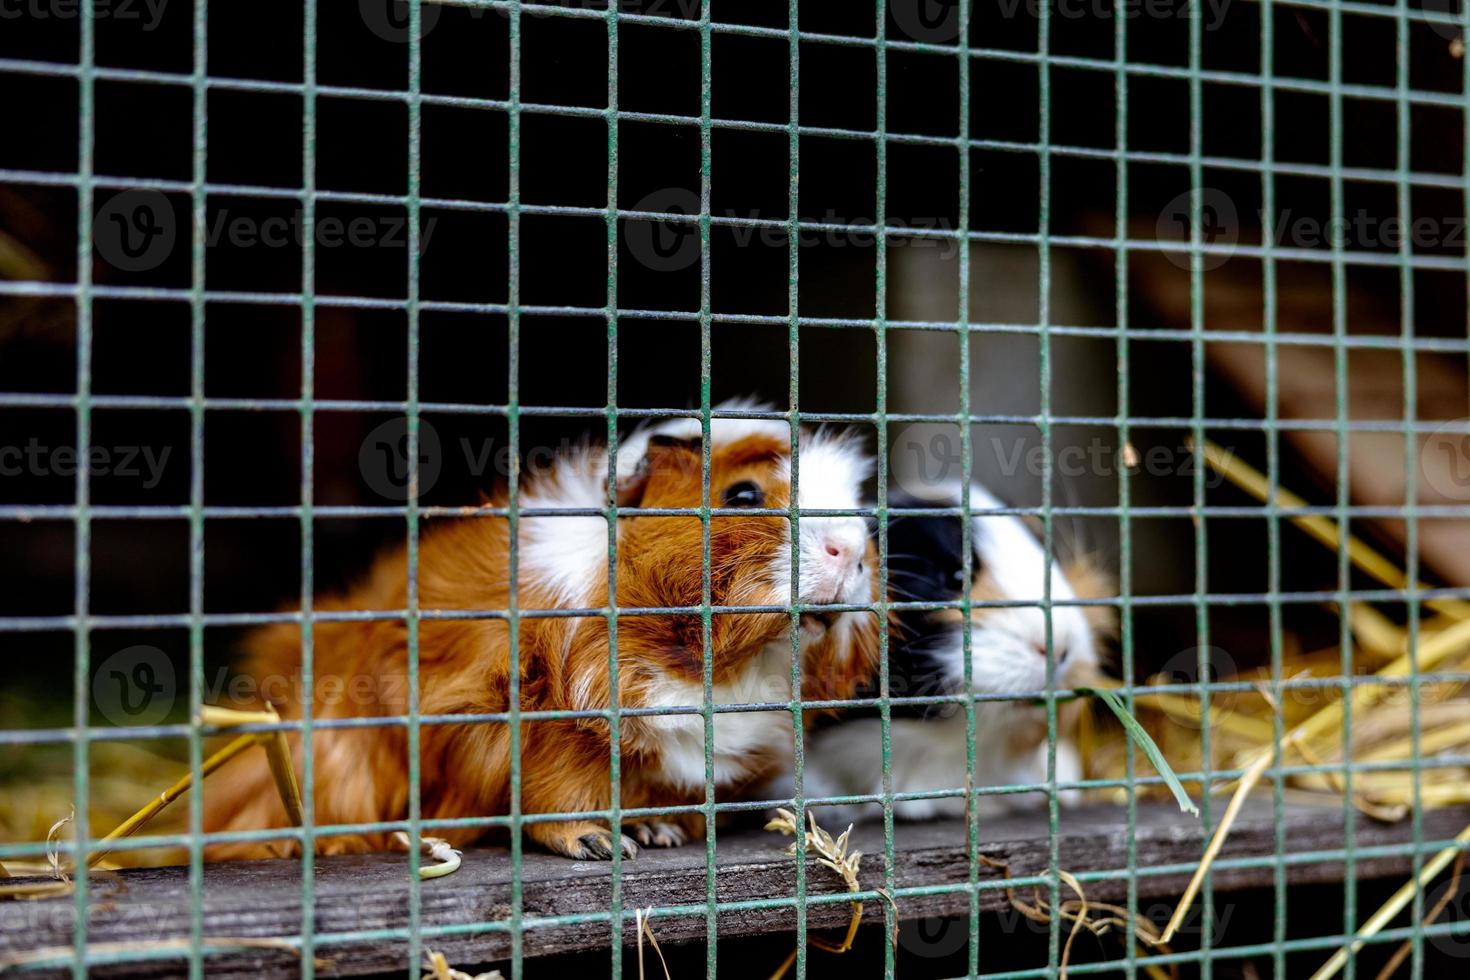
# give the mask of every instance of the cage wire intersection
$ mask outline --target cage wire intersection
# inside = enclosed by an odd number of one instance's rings
[[[99,630],[187,628],[191,705],[202,704],[206,627],[300,623],[305,689],[313,684],[313,623],[384,619],[408,624],[408,714],[368,719],[314,719],[309,697],[301,720],[243,726],[239,732],[297,732],[302,742],[303,823],[299,828],[227,834],[227,840],[288,840],[301,843],[300,971],[312,977],[316,955],[370,940],[402,940],[411,969],[443,934],[500,932],[510,936],[509,975],[525,975],[524,934],[547,925],[603,925],[611,931],[610,975],[623,975],[622,949],[635,914],[620,888],[625,861],[614,848],[608,909],[554,919],[526,914],[520,880],[523,825],[569,816],[521,811],[520,726],[548,719],[601,718],[611,730],[611,808],[578,816],[620,824],[625,818],[697,811],[707,817],[705,903],[648,910],[647,918],[705,916],[708,974],[714,976],[719,916],[716,815],[768,805],[716,800],[713,772],[715,714],[757,708],[789,712],[795,743],[796,850],[805,848],[802,730],[806,710],[875,705],[883,722],[883,794],[839,800],[881,804],[885,847],[863,893],[811,895],[807,863],[795,862],[793,894],[736,904],[792,910],[798,978],[807,974],[807,909],[814,904],[885,898],[885,934],[892,937],[905,897],[947,889],[968,895],[968,974],[983,975],[980,894],[1003,887],[1039,885],[1054,908],[1063,898],[1057,789],[1055,758],[1058,702],[1074,693],[1057,686],[1051,657],[1044,700],[1050,747],[1046,784],[983,788],[984,794],[1046,789],[1050,863],[1043,871],[1002,882],[982,877],[981,819],[970,811],[964,884],[902,889],[894,879],[894,802],[931,795],[893,793],[889,731],[893,706],[958,704],[967,718],[969,777],[975,773],[975,706],[1000,695],[890,695],[885,636],[878,698],[814,702],[800,697],[797,533],[802,518],[855,513],[798,508],[799,462],[793,451],[791,509],[755,511],[789,519],[792,532],[792,602],[781,606],[718,606],[711,604],[710,519],[733,512],[710,501],[710,430],[714,417],[787,421],[794,449],[806,422],[872,426],[879,460],[887,459],[890,423],[938,422],[958,425],[962,472],[972,470],[971,425],[994,422],[1036,427],[1045,450],[1040,507],[890,509],[887,472],[878,468],[875,506],[854,512],[875,519],[882,580],[888,576],[887,518],[898,514],[963,516],[967,578],[972,515],[1036,516],[1050,557],[1058,517],[1115,518],[1121,541],[1117,598],[1054,601],[1048,581],[1043,610],[1066,603],[1117,608],[1121,677],[1134,677],[1133,609],[1146,605],[1192,609],[1205,679],[1212,613],[1255,602],[1269,609],[1273,696],[1306,689],[1337,692],[1344,706],[1344,745],[1350,740],[1353,689],[1378,685],[1406,687],[1415,716],[1414,789],[1419,794],[1418,691],[1428,681],[1470,679],[1450,670],[1391,679],[1354,676],[1349,621],[1343,616],[1341,677],[1289,679],[1282,674],[1283,608],[1293,605],[1403,600],[1413,648],[1424,602],[1470,598],[1470,589],[1351,589],[1347,538],[1339,541],[1337,590],[1287,593],[1280,585],[1282,519],[1397,517],[1407,522],[1408,582],[1418,583],[1417,518],[1466,516],[1464,508],[1416,505],[1416,435],[1440,424],[1415,420],[1415,354],[1466,351],[1465,340],[1414,336],[1414,270],[1467,271],[1464,258],[1416,255],[1406,239],[1397,254],[1240,243],[1229,249],[1263,264],[1263,331],[1210,331],[1209,338],[1265,345],[1268,395],[1264,420],[1207,417],[1204,399],[1204,262],[1222,248],[1203,238],[1199,192],[1206,166],[1259,174],[1268,219],[1277,176],[1326,177],[1340,218],[1345,179],[1392,186],[1405,214],[1414,188],[1470,189],[1470,166],[1458,177],[1410,169],[1410,108],[1429,105],[1464,112],[1470,68],[1461,94],[1416,90],[1409,83],[1410,20],[1463,30],[1470,14],[1343,0],[1261,0],[1260,73],[1204,69],[1199,11],[1192,17],[1187,67],[1130,62],[1127,17],[1115,17],[1113,58],[1054,55],[1050,48],[1049,5],[1041,4],[1035,53],[972,46],[965,30],[949,45],[887,37],[887,2],[877,0],[873,38],[803,32],[798,0],[791,0],[788,31],[717,22],[706,0],[692,19],[504,0],[445,0],[502,14],[509,23],[509,99],[496,100],[424,93],[421,19],[430,0],[408,3],[409,84],[405,92],[317,84],[318,0],[304,0],[303,82],[274,82],[210,74],[208,0],[193,2],[194,71],[186,73],[101,67],[95,59],[96,0],[81,0],[79,64],[0,59],[0,72],[75,79],[80,95],[76,173],[0,170],[0,182],[74,188],[79,200],[75,283],[0,281],[0,294],[73,300],[79,344],[75,394],[0,394],[4,407],[74,409],[79,460],[73,505],[0,505],[4,521],[68,521],[75,529],[75,600],[71,614],[3,617],[0,631],[69,631],[74,637],[75,716],[70,728],[0,731],[0,746],[72,745],[77,819],[58,847],[79,866],[98,843],[86,823],[94,742],[184,737],[196,778],[215,728],[196,722],[121,729],[91,726],[89,707],[92,641]],[[611,474],[625,422],[676,417],[699,419],[704,441],[700,507],[632,510],[618,506],[612,477],[604,509],[523,509],[517,466],[509,472],[509,504],[476,512],[509,524],[511,598],[505,610],[422,609],[417,595],[418,540],[424,522],[462,516],[461,509],[420,505],[414,480],[403,506],[319,506],[314,499],[314,419],[322,411],[399,412],[408,418],[408,459],[417,459],[423,413],[503,416],[516,460],[523,418],[604,418]],[[608,672],[617,691],[619,616],[699,615],[705,649],[702,705],[572,712],[521,710],[517,672],[511,672],[507,711],[473,716],[421,714],[417,670],[421,621],[477,616],[504,620],[514,649],[522,622],[540,617],[602,617],[610,623]],[[317,294],[313,235],[305,234],[299,292],[212,291],[205,283],[206,201],[221,193],[297,201],[311,230],[320,201],[399,206],[408,211],[408,293],[401,299]],[[403,927],[333,933],[315,928],[316,838],[344,831],[404,831],[415,840],[449,827],[506,827],[515,876],[508,916],[467,926],[425,925],[419,849],[408,848],[409,912]],[[616,596],[618,516],[695,516],[702,522],[703,594],[698,607],[523,609],[517,595],[519,520],[560,514],[608,518],[608,594]],[[1198,448],[1213,429],[1263,433],[1271,498],[1263,507],[1207,505],[1204,466],[1197,466],[1190,506],[1135,505],[1127,472],[1119,471],[1117,507],[1069,506],[1053,501],[1051,442],[1057,425],[1109,426],[1123,446],[1138,429],[1186,427]],[[1355,936],[1362,919],[1355,878],[1353,777],[1376,763],[1290,764],[1278,757],[1265,772],[1280,821],[1289,777],[1329,771],[1344,784],[1342,849],[1290,856],[1280,834],[1274,853],[1228,863],[1273,871],[1276,908],[1272,940],[1248,947],[1217,946],[1207,927],[1195,952],[1149,955],[1128,935],[1119,960],[1073,967],[1075,974],[1115,970],[1131,978],[1168,963],[1195,964],[1201,973],[1242,956],[1267,955],[1283,977],[1289,952],[1334,949]],[[952,320],[888,320],[888,242],[893,235],[1033,246],[1039,259],[1038,322],[1028,326],[970,320],[971,249],[959,248],[959,301]],[[93,505],[87,461],[94,409],[187,410],[191,435],[191,495],[184,506]],[[188,304],[192,327],[191,393],[185,397],[94,394],[92,311],[97,299],[143,299]],[[188,520],[190,548],[189,611],[175,614],[101,615],[90,608],[91,530],[96,521]],[[188,196],[191,207],[191,284],[188,289],[94,284],[93,228],[97,192],[140,189]],[[407,737],[410,794],[406,819],[367,825],[318,826],[313,810],[313,733],[361,724],[402,727]],[[270,508],[205,505],[202,470],[205,416],[218,410],[298,413],[301,443],[300,503]],[[95,172],[96,83],[103,80],[165,86],[192,92],[192,180],[136,179]],[[206,614],[203,579],[205,520],[298,519],[301,531],[299,612]],[[205,395],[206,307],[222,304],[291,306],[301,312],[301,390],[298,398],[256,399]],[[403,610],[334,612],[313,609],[314,522],[329,518],[402,516],[408,537],[408,604]],[[302,185],[297,189],[210,182],[206,176],[211,91],[282,92],[302,99]],[[426,724],[506,724],[513,756],[509,813],[448,820],[425,820],[419,800],[419,737]],[[408,320],[407,397],[401,401],[343,401],[316,397],[315,311],[345,307],[402,311]],[[318,98],[402,102],[410,119],[406,195],[317,189]],[[504,404],[439,403],[419,399],[419,315],[431,311],[502,315],[508,325],[509,396]],[[541,313],[605,321],[609,371],[605,408],[522,405],[519,394],[521,317]],[[420,298],[421,212],[427,208],[504,214],[509,258],[506,301],[486,304]],[[500,204],[421,195],[423,107],[450,106],[503,114],[508,122],[509,196]],[[703,718],[706,778],[703,803],[676,808],[621,808],[619,726],[626,717],[690,712]],[[522,215],[600,217],[607,231],[606,303],[600,307],[522,304],[520,241]],[[522,119],[535,115],[577,116],[606,122],[607,198],[603,208],[523,203],[521,196]],[[532,16],[600,21],[607,30],[606,108],[522,102],[522,19]],[[716,706],[709,650],[714,615],[779,611],[792,622],[792,701]],[[618,405],[618,328],[625,319],[695,323],[700,335],[700,403],[696,409],[629,408]],[[699,133],[699,213],[684,216],[619,207],[619,125],[627,121],[693,128]],[[623,221],[687,222],[698,232],[700,281],[698,310],[620,309],[618,236]],[[619,29],[626,23],[697,34],[701,59],[699,116],[629,111],[619,107]],[[790,350],[789,411],[717,411],[712,403],[711,328],[717,324],[785,326]],[[724,225],[782,231],[789,242],[786,316],[716,313],[711,298],[711,231]],[[712,214],[713,132],[746,129],[788,138],[788,213],[786,220]],[[743,33],[789,44],[789,118],[785,124],[713,116],[711,38]],[[874,318],[811,317],[801,313],[798,237],[807,231],[870,235],[875,243]],[[819,223],[797,217],[801,140],[814,135],[870,144],[877,169],[872,224]],[[874,412],[809,414],[800,409],[801,328],[871,331],[877,344]],[[871,131],[809,126],[800,122],[801,53],[805,45],[843,45],[873,54],[877,126]],[[960,170],[957,229],[890,226],[887,209],[888,147],[899,143],[955,150]],[[953,415],[887,411],[890,331],[953,333],[958,344],[959,408]],[[956,138],[888,130],[888,53],[893,50],[957,61],[960,111]],[[972,413],[970,334],[1033,333],[1040,341],[1039,412],[1033,415]],[[1041,171],[1037,233],[971,229],[974,149],[1034,155]],[[1034,141],[971,138],[972,64],[998,60],[1034,67],[1040,91],[1039,137]],[[1051,337],[1110,338],[1117,349],[1117,416],[1054,415]],[[1071,156],[1115,163],[1115,236],[1058,235],[1050,231],[1050,162]],[[1128,164],[1142,160],[1187,166],[1196,191],[1189,240],[1172,243],[1130,238]],[[1061,246],[1108,251],[1115,259],[1115,326],[1053,325],[1051,251]],[[1096,72],[1116,86],[1115,148],[1105,150],[1050,141],[1053,66]],[[1132,520],[1159,517],[1194,518],[1195,589],[1170,596],[1133,594]],[[1188,417],[1130,416],[1130,342],[1142,338],[1190,344],[1194,409]],[[1190,261],[1190,329],[1142,329],[1129,324],[1128,267],[1133,253],[1165,249]],[[1267,523],[1271,587],[1258,595],[1209,591],[1205,518],[1264,518]],[[1129,149],[1129,86],[1136,78],[1186,80],[1190,90],[1190,150],[1184,154]],[[1335,358],[1336,418],[1306,422],[1276,416],[1277,348],[1289,344],[1330,348]],[[1348,497],[1347,434],[1402,432],[1409,489],[1404,507],[1355,506]],[[1286,916],[1289,862],[1342,861],[1346,902],[1339,936],[1290,938]],[[1330,505],[1278,505],[1280,434],[1295,430],[1337,435],[1337,499]],[[1208,82],[1259,90],[1262,119],[1260,159],[1213,156],[1203,152],[1201,85]],[[1346,398],[1348,351],[1372,348],[1402,352],[1404,395],[1401,421],[1350,420]],[[1331,23],[1329,81],[1275,75],[1271,11],[1276,7],[1326,11]],[[1325,95],[1330,109],[1332,163],[1326,167],[1275,160],[1275,92]],[[1277,262],[1327,263],[1334,283],[1331,334],[1278,331]],[[204,933],[203,789],[197,777],[188,793],[188,832],[118,841],[116,848],[187,847],[192,916],[187,951],[189,974],[202,976],[214,951]],[[1401,336],[1348,334],[1346,268],[1354,264],[1398,269],[1403,299]],[[1342,165],[1343,97],[1388,102],[1398,110],[1397,166],[1387,170]],[[1371,18],[1396,32],[1398,63],[1393,87],[1344,83],[1340,24],[1344,12]],[[41,963],[85,977],[93,967],[150,960],[148,949],[97,949],[89,944],[88,907],[96,899],[85,874],[77,875],[72,956]],[[1172,869],[1148,869],[1133,836],[1138,789],[1160,781],[1137,773],[1131,744],[1125,780],[1088,780],[1080,788],[1123,790],[1130,824],[1126,868],[1080,875],[1081,881],[1126,879],[1129,909],[1138,908],[1137,878]],[[1210,696],[1253,689],[1246,681],[1206,681],[1149,689],[1200,696],[1203,770],[1179,776],[1209,789],[1230,785],[1243,771],[1211,768]],[[1417,976],[1427,935],[1466,932],[1459,926],[1422,927],[1424,895],[1414,894],[1411,928],[1383,930],[1369,942],[1410,941]],[[1010,605],[964,595],[957,604],[900,602],[881,592],[874,604],[825,609],[890,611]],[[1051,920],[1046,967],[994,976],[1057,976],[1064,939],[1060,918]],[[1414,870],[1447,842],[1425,839],[1417,805],[1410,854]],[[0,859],[41,858],[45,843],[0,844]],[[1221,813],[1208,790],[1197,794],[1207,833]],[[1207,877],[1200,899],[1205,923],[1211,922],[1214,891]],[[884,943],[883,975],[896,975],[898,950]],[[1136,691],[1126,682],[1119,693],[1132,710]]]

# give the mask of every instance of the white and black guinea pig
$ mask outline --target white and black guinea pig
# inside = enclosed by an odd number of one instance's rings
[[[896,602],[957,602],[966,590],[978,605],[970,613],[971,663],[967,680],[964,655],[965,622],[960,609],[907,610],[893,614],[889,645],[890,694],[893,698],[951,694],[1014,695],[1017,701],[983,700],[976,703],[975,788],[1047,782],[1046,709],[1037,702],[1047,687],[1048,658],[1054,659],[1057,690],[1082,682],[1097,668],[1100,637],[1110,630],[1112,609],[1054,603],[1101,596],[1109,591],[1104,577],[1084,564],[1051,562],[1050,645],[1043,602],[1048,561],[1039,539],[1021,519],[1007,514],[971,517],[971,575],[965,580],[961,516],[891,516],[888,537],[890,600]],[[948,703],[892,707],[892,792],[899,794],[957,791],[958,795],[896,801],[893,810],[899,819],[918,820],[963,815],[967,768],[966,716],[962,704]],[[881,724],[874,711],[809,733],[803,786],[806,799],[882,793]],[[977,795],[981,814],[1044,803],[1044,795],[1035,792]],[[1057,746],[1056,779],[1063,785],[1083,776],[1075,746],[1064,740]],[[961,490],[957,486],[936,500],[891,495],[890,507],[959,507]],[[881,813],[876,805],[827,809],[835,825]],[[984,512],[1005,506],[977,484],[969,489],[971,509]],[[997,600],[1021,605],[983,605]],[[1062,792],[1064,803],[1078,794]]]

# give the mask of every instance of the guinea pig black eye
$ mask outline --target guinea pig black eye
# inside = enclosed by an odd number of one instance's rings
[[[746,507],[755,508],[763,505],[765,498],[764,492],[759,485],[751,481],[743,481],[732,484],[723,491],[723,506],[735,508]]]

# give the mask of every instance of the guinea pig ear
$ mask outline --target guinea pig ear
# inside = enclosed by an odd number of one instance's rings
[[[663,434],[649,436],[644,454],[631,475],[619,481],[618,492],[618,506],[633,507],[640,505],[649,488],[661,479],[691,471],[697,475],[701,468],[701,441],[698,437],[684,438]]]

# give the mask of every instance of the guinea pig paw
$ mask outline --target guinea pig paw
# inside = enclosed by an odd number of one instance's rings
[[[599,830],[581,835],[577,841],[581,852],[571,856],[586,860],[611,860],[613,856],[612,835],[608,830]],[[620,833],[619,838],[622,856],[629,859],[636,857],[639,849],[637,844],[627,836]]]
[[[657,820],[647,820],[632,825],[632,829],[639,843],[645,846],[666,847],[678,847],[688,842],[689,836],[685,829],[678,824]]]

